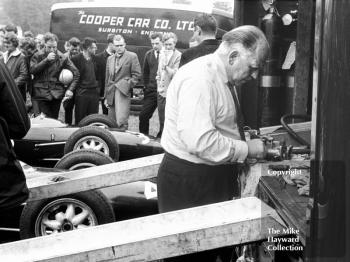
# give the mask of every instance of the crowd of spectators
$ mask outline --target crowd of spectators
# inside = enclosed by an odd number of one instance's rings
[[[59,40],[56,35],[49,33],[35,35],[30,31],[23,32],[23,36],[18,36],[16,27],[10,25],[0,29],[0,57],[11,73],[27,107],[29,115],[36,116],[43,114],[48,117],[58,119],[60,109],[64,111],[64,121],[69,125],[78,124],[81,119],[90,114],[99,113],[100,105],[103,113],[115,120],[120,128],[128,129],[132,90],[139,82],[144,71],[143,79],[147,78],[150,85],[146,83],[144,89],[145,101],[150,88],[154,91],[153,110],[147,115],[147,124],[158,106],[159,111],[160,129],[157,137],[160,137],[164,119],[165,95],[167,86],[179,66],[181,53],[175,49],[177,38],[174,33],[162,35],[157,33],[151,35],[150,40],[157,38],[157,57],[151,67],[152,75],[147,74],[150,64],[145,63],[142,70],[137,54],[126,49],[127,43],[122,35],[108,34],[105,49],[101,52],[97,52],[97,40],[87,37],[81,40],[74,36],[64,43],[64,53],[57,48]],[[61,82],[59,78],[60,73],[64,68],[72,72],[73,77],[69,84]],[[149,136],[148,129],[142,128],[142,122],[139,130]],[[158,71],[158,63],[162,64]]]
[[[18,36],[17,26],[8,25],[0,29],[0,64],[1,106],[5,109],[0,111],[0,143],[3,144],[1,154],[12,155],[13,149],[9,139],[23,137],[30,127],[29,116],[37,117],[40,113],[51,118],[58,119],[60,110],[64,109],[64,121],[69,125],[78,124],[81,119],[91,114],[99,113],[99,105],[102,109],[102,113],[114,119],[121,129],[128,129],[132,90],[143,79],[143,92],[144,96],[142,109],[139,118],[139,131],[149,136],[149,120],[158,107],[160,129],[156,137],[161,137],[165,119],[165,107],[168,88],[180,65],[188,62],[196,57],[215,51],[219,42],[211,40],[209,49],[205,43],[210,37],[215,39],[216,23],[212,16],[201,15],[195,19],[195,30],[193,36],[189,41],[190,46],[203,45],[205,50],[196,54],[192,51],[193,47],[184,53],[187,61],[183,61],[181,52],[176,49],[177,36],[171,32],[163,34],[155,33],[150,35],[151,48],[145,55],[142,67],[137,54],[128,50],[126,41],[122,35],[112,34],[107,35],[105,49],[98,53],[96,40],[87,36],[83,40],[73,36],[63,45],[64,53],[58,49],[59,38],[50,32],[35,35],[29,30]],[[12,201],[23,201],[28,195],[23,172],[14,156],[13,162],[0,163],[0,171],[16,174],[14,184],[10,185],[11,179],[7,179],[0,188],[0,196],[12,194],[14,200],[1,198],[0,207],[4,207]],[[64,70],[69,70],[72,78],[64,81],[60,77]]]
[[[216,20],[211,15],[200,15],[194,19],[195,27],[193,36],[189,41],[191,48],[182,53],[176,49],[177,36],[171,32],[163,34],[154,33],[149,36],[152,47],[145,55],[143,65],[140,65],[138,56],[127,49],[127,44],[123,35],[107,34],[105,50],[98,52],[96,40],[89,37],[82,39],[73,36],[64,44],[62,52],[58,48],[59,39],[52,33],[39,34],[35,35],[30,31],[23,32],[23,36],[18,36],[17,28],[12,24],[0,29],[0,57],[11,73],[27,107],[29,115],[36,116],[43,114],[52,118],[58,119],[60,110],[64,109],[64,121],[70,125],[78,124],[81,119],[88,115],[101,112],[114,119],[120,128],[128,130],[128,122],[130,113],[132,90],[143,79],[143,104],[139,118],[139,132],[149,135],[149,122],[158,107],[159,127],[157,138],[161,137],[164,124],[165,114],[166,95],[169,84],[176,73],[179,67],[195,58],[215,51],[220,42],[215,39],[216,27]],[[64,69],[71,71],[73,76],[69,84],[59,82],[59,74]]]
[[[15,27],[7,26],[0,30],[0,93],[0,146],[0,171],[6,175],[0,177],[0,210],[25,201],[28,196],[24,175],[14,154],[10,139],[23,137],[31,126],[23,102],[34,116],[42,113],[57,120],[62,103],[65,111],[65,121],[71,125],[74,111],[75,124],[88,115],[98,113],[100,102],[103,107],[103,112],[113,119],[121,129],[128,129],[132,90],[143,76],[144,88],[144,102],[140,117],[139,131],[149,136],[149,121],[158,106],[160,128],[158,135],[165,153],[158,170],[157,185],[158,208],[160,213],[225,201],[239,196],[238,177],[246,158],[264,159],[266,152],[263,142],[259,139],[246,140],[243,128],[244,124],[236,87],[252,79],[256,79],[267,58],[269,51],[269,45],[263,32],[255,26],[243,26],[235,28],[224,35],[221,42],[215,39],[216,29],[216,19],[210,15],[202,14],[194,19],[194,34],[190,40],[192,47],[182,53],[176,49],[177,37],[173,32],[162,34],[150,34],[152,49],[146,52],[142,70],[137,54],[128,50],[125,38],[121,35],[108,35],[105,50],[97,55],[97,44],[95,39],[88,37],[81,39],[73,37],[64,44],[65,53],[58,51],[58,37],[50,32],[35,37],[30,31],[25,32],[23,37],[19,38]],[[232,261],[235,257],[232,246],[179,257],[165,259],[164,261],[217,261],[218,257],[223,261]],[[62,81],[60,76],[65,68],[73,75],[69,81]]]

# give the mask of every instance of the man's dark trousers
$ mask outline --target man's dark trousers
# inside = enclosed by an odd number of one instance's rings
[[[99,96],[97,92],[96,94],[91,93],[90,94],[78,95],[75,96],[75,121],[77,125],[84,117],[85,117],[89,115],[98,113],[99,100]]]
[[[75,100],[74,96],[70,99],[66,100],[63,104],[63,105],[65,112],[65,123],[69,125],[72,125],[73,111],[74,106],[75,102]]]
[[[145,89],[142,109],[139,116],[139,129],[140,133],[147,135],[149,134],[149,121],[152,117],[153,114],[157,107],[157,94],[156,90],[149,90]]]
[[[232,200],[234,196],[238,196],[238,183],[237,181],[238,173],[236,165],[226,164],[214,166],[210,165],[193,163],[179,158],[166,152],[158,171],[157,181],[158,187],[158,206],[160,214],[161,213],[215,203],[225,201]],[[227,248],[222,248],[196,253],[177,257],[164,259],[167,262],[185,262],[200,261],[215,262],[217,257],[220,256],[222,262],[226,262],[230,261],[233,249],[229,247]]]
[[[49,118],[50,118],[58,119],[59,115],[59,112],[61,104],[62,99],[54,99],[50,100],[38,100],[39,109],[41,113],[43,113]]]
[[[165,115],[166,97],[161,96],[158,92],[157,99],[158,113],[159,121],[159,125],[160,125],[158,134],[157,135],[158,138],[160,138],[162,134],[164,126],[165,119]]]

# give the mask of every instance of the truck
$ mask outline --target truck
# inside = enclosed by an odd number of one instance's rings
[[[58,36],[59,40],[58,46],[62,51],[64,43],[72,37],[76,37],[81,40],[85,37],[93,37],[97,42],[98,52],[101,52],[107,44],[107,34],[121,34],[125,39],[128,50],[137,53],[140,63],[143,63],[144,54],[151,48],[149,37],[153,32],[172,32],[176,34],[178,38],[177,47],[180,51],[189,47],[189,40],[193,34],[194,24],[193,20],[195,16],[201,13],[207,13],[211,14],[216,18],[218,23],[217,38],[220,39],[225,32],[231,30],[234,26],[233,13],[221,9],[216,8],[204,3],[197,6],[189,4],[173,4],[166,1],[145,1],[133,0],[129,1],[118,0],[106,2],[81,2],[61,3],[53,4],[51,11],[51,18],[50,31]]]

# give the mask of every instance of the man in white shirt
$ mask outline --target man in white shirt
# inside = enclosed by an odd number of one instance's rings
[[[194,60],[180,68],[170,84],[168,89],[165,116],[165,123],[161,143],[166,152],[158,172],[158,203],[160,212],[165,212],[229,200],[237,193],[237,166],[233,163],[244,162],[247,157],[260,159],[264,157],[265,151],[263,141],[256,139],[244,142],[243,125],[237,96],[234,86],[238,86],[247,81],[258,76],[258,72],[267,57],[269,49],[267,40],[261,30],[253,26],[243,26],[232,30],[224,35],[221,44],[215,53],[204,56]],[[188,256],[170,259],[168,261],[216,261],[218,251],[209,251]],[[221,256],[222,262],[227,260]]]

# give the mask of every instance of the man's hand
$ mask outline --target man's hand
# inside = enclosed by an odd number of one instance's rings
[[[73,92],[69,90],[66,90],[65,94],[65,98],[66,97],[69,99],[73,97]]]
[[[72,99],[73,95],[73,92],[69,90],[66,90],[64,98],[63,97],[62,102],[64,105],[66,101]]]
[[[262,140],[258,139],[247,140],[248,150],[248,158],[263,159],[266,157],[266,149],[264,144]]]
[[[51,62],[52,61],[56,59],[56,54],[54,52],[50,52],[47,57],[47,60]]]
[[[110,108],[109,107],[107,100],[108,99],[104,99],[104,104],[106,108]]]

